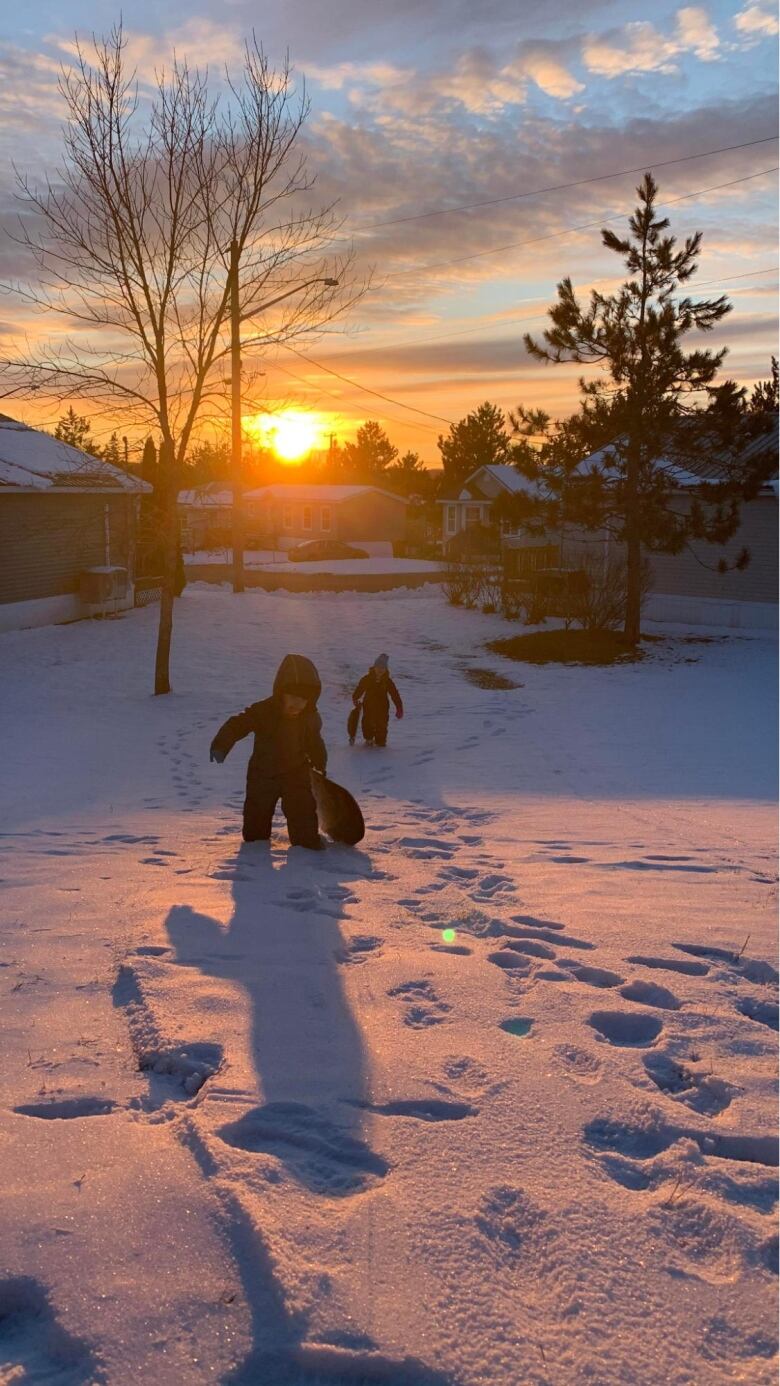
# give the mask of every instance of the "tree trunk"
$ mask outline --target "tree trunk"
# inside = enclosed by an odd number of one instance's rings
[[[160,519],[163,556],[162,586],[156,655],[154,695],[167,694],[171,691],[169,664],[173,625],[173,610],[175,593],[178,532],[177,493],[172,473],[171,450],[163,445],[161,453],[160,481],[162,492],[161,498]]]
[[[627,569],[626,602],[624,622],[624,639],[631,647],[639,645],[641,613],[641,540],[639,520],[639,472],[640,464],[639,449],[637,443],[630,443],[627,459],[626,477],[625,528],[627,551]]]
[[[641,601],[641,543],[639,535],[635,532],[630,534],[627,540],[627,576],[624,636],[627,643],[635,648],[640,642]]]
[[[244,593],[244,535],[242,455],[241,403],[240,309],[239,304],[239,254],[237,242],[232,241],[230,254],[231,310],[231,464],[233,495],[232,536],[233,558],[233,593]]]

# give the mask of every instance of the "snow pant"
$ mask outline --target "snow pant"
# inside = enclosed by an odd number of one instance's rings
[[[368,701],[364,701],[362,719],[362,731],[365,741],[373,741],[377,746],[384,747],[387,741],[389,717],[389,710],[387,706],[372,706]]]
[[[274,778],[262,778],[248,774],[243,814],[243,838],[245,842],[269,840],[271,833],[274,812],[280,799],[283,812],[287,821],[290,844],[314,848],[319,845],[319,830],[316,806],[311,787],[309,769],[303,768]]]

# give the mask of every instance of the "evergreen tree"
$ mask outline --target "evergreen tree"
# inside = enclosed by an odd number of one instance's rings
[[[123,459],[117,434],[113,431],[105,447],[101,450],[99,454],[104,462],[117,467],[121,466]]]
[[[57,440],[94,456],[99,455],[99,449],[92,438],[90,420],[85,416],[78,416],[71,405],[66,414],[60,417],[55,429],[54,436]]]
[[[408,451],[397,461],[387,468],[384,479],[391,488],[405,495],[428,495],[432,489],[432,481],[430,473],[416,452]]]
[[[377,421],[367,420],[357,431],[355,443],[346,442],[340,450],[340,463],[344,471],[352,480],[366,482],[375,481],[381,478],[385,471],[398,458],[398,450],[391,442]]]
[[[445,483],[449,486],[457,486],[482,466],[510,461],[510,440],[507,433],[505,416],[498,407],[485,401],[478,409],[456,424],[451,425],[449,436],[439,436],[438,445],[442,458]]]
[[[581,412],[553,431],[545,414],[521,409],[514,423],[523,439],[514,454],[521,471],[539,482],[539,497],[519,497],[501,507],[506,517],[530,526],[557,528],[566,523],[590,530],[606,530],[626,547],[627,591],[624,631],[628,643],[637,644],[640,634],[642,550],[677,553],[693,538],[724,544],[739,527],[739,502],[755,492],[768,466],[769,452],[744,463],[744,448],[750,432],[744,395],[730,381],[717,388],[713,383],[726,351],[684,350],[684,340],[691,331],[710,331],[731,311],[726,297],[693,300],[683,290],[697,268],[702,234],[689,236],[681,247],[667,231],[669,221],[656,215],[656,184],[648,172],[638,190],[639,202],[625,237],[603,229],[602,243],[622,258],[630,276],[613,295],[592,291],[588,307],[580,305],[569,277],[561,282],[542,346],[526,335],[528,353],[546,362],[577,362],[601,368],[595,379],[581,382]],[[690,470],[707,457],[717,457],[719,477],[687,492],[689,504],[681,504],[674,466]],[[583,472],[582,459],[601,447],[598,462]],[[539,452],[529,447],[529,437],[547,435]],[[753,433],[765,426],[761,413],[754,414]]]

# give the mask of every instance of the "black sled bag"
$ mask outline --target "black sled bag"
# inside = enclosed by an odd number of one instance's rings
[[[352,741],[356,736],[358,729],[361,709],[359,705],[350,710],[347,724],[348,736]]]
[[[365,826],[361,809],[349,791],[335,782],[327,778],[318,771],[311,769],[311,784],[316,804],[320,830],[336,842],[352,846],[356,845],[365,836]]]

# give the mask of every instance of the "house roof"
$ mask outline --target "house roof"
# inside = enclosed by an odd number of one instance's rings
[[[672,456],[659,456],[654,464],[682,489],[700,487],[708,482],[716,483],[727,480],[730,474],[730,457],[714,443],[712,447],[698,456],[685,454],[684,465]],[[763,430],[747,440],[740,453],[740,460],[748,462],[758,459],[769,449],[777,457],[779,444],[778,421],[776,417],[767,417],[766,426]],[[586,457],[579,465],[576,470],[582,474],[609,467],[610,448],[609,444]],[[775,477],[764,482],[760,494],[778,496],[778,483],[775,468]]]
[[[140,493],[152,491],[148,483],[116,467],[0,413],[0,491],[120,491]]]
[[[178,504],[186,506],[219,507],[231,507],[233,502],[233,495],[232,488],[223,484],[225,483],[215,481],[197,487],[179,491],[177,498]]]
[[[360,495],[372,493],[383,495],[405,506],[407,502],[405,497],[373,485],[323,485],[300,482],[274,484],[245,492],[245,499],[256,501],[268,498],[284,502],[302,501],[307,502],[322,502],[336,505]]]
[[[535,483],[531,482],[511,464],[486,464],[476,470],[467,477],[457,495],[444,496],[440,499],[440,503],[451,503],[458,500],[478,500],[491,501],[496,499],[495,494],[490,494],[480,487],[479,478],[488,473],[498,484],[502,492],[515,493],[531,493],[536,491]]]

